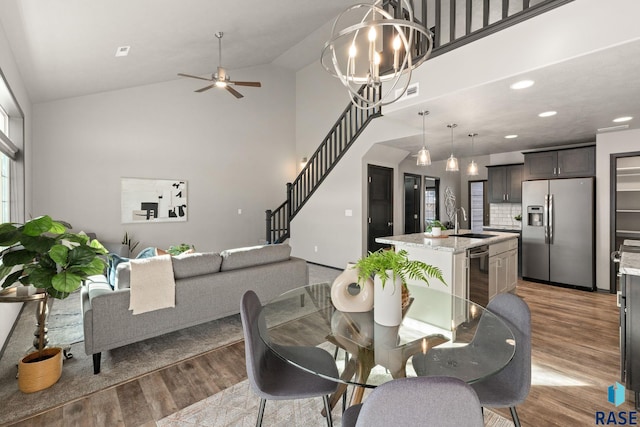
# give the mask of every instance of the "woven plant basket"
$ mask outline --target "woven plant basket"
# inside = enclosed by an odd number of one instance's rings
[[[63,360],[62,357],[62,349],[58,347],[46,348],[42,351],[43,360],[37,360],[41,354],[37,351],[27,355],[20,360],[18,366],[18,385],[20,390],[25,393],[31,393],[43,390],[51,386],[57,382],[61,376]]]

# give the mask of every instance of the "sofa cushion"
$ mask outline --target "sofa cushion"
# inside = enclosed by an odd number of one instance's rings
[[[291,247],[287,244],[273,244],[269,245],[248,247],[226,250],[221,253],[222,259],[221,271],[229,271],[254,266],[289,260],[290,259]]]
[[[190,253],[172,257],[172,264],[175,280],[219,272],[222,261],[220,254],[216,253]],[[130,288],[130,268],[129,263],[121,263],[118,265],[114,287],[117,289],[125,289]]]
[[[109,283],[113,289],[117,287],[116,283],[118,279],[118,266],[122,263],[128,263],[130,260],[130,258],[120,256],[114,253],[110,253],[108,256],[108,267],[107,278]],[[162,254],[158,252],[156,248],[152,247],[148,247],[139,252],[135,259],[143,259],[157,256]],[[128,276],[127,278],[127,284],[128,282]]]
[[[209,253],[185,253],[172,257],[174,275],[175,279],[180,279],[190,277],[197,276],[219,272],[221,267],[222,259],[219,253],[207,252]]]

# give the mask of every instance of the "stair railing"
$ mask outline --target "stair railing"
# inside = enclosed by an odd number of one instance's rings
[[[350,102],[297,177],[293,182],[287,184],[287,200],[276,209],[266,211],[266,243],[280,243],[290,237],[290,221],[300,210],[334,167],[352,145],[371,120],[381,115],[381,107],[370,109],[358,108]],[[380,95],[380,89],[363,85],[358,92],[363,98],[375,101]],[[360,104],[361,106],[363,101],[357,100]]]

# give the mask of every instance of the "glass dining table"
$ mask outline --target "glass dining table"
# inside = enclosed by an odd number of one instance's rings
[[[360,403],[365,389],[374,387],[390,380],[403,377],[444,375],[457,377],[469,383],[478,381],[497,373],[507,365],[514,355],[516,343],[512,332],[506,323],[485,308],[466,299],[422,286],[410,286],[410,302],[403,310],[402,324],[393,328],[374,323],[373,312],[341,312],[331,304],[330,283],[309,285],[286,292],[265,305],[262,312],[265,327],[260,328],[261,337],[278,356],[300,368],[320,376],[324,376],[315,369],[313,360],[300,360],[286,350],[292,346],[319,346],[335,356],[339,376],[330,379],[339,383],[338,389],[331,399],[332,408],[350,384],[357,386],[351,398],[351,404]]]

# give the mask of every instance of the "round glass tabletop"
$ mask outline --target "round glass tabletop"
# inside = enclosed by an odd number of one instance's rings
[[[402,377],[444,375],[457,377],[469,383],[475,382],[494,374],[504,368],[514,355],[516,342],[508,324],[483,307],[468,300],[422,286],[410,286],[411,301],[404,311],[402,323],[396,327],[383,326],[374,322],[373,311],[358,313],[337,311],[331,303],[329,283],[311,285],[289,291],[265,305],[262,312],[267,327],[259,331],[266,344],[282,358],[303,369],[317,374],[312,361],[290,357],[287,348],[293,346],[320,346],[335,356],[339,377],[330,379],[343,383],[369,387],[374,387],[392,379]]]

